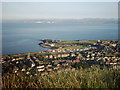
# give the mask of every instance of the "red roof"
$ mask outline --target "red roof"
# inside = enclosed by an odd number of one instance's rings
[[[73,60],[73,62],[80,62],[80,60]]]
[[[120,52],[116,52],[115,54],[120,54]]]
[[[49,52],[53,51],[49,49],[50,50],[46,50]]]

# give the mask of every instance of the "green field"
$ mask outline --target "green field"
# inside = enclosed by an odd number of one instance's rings
[[[85,47],[82,46],[71,46],[67,47],[64,47],[64,49],[81,49]]]
[[[89,41],[91,40],[87,41],[73,41],[69,40],[71,41],[58,41],[56,45],[51,47],[51,48],[56,49],[54,48],[59,49],[57,48],[62,49],[81,49],[88,45],[90,45],[96,42],[97,41],[91,41],[93,40]],[[80,43],[81,45],[79,45]],[[76,44],[76,45],[75,46],[75,44]],[[78,44],[78,45],[77,46],[77,44]],[[82,44],[83,44],[84,45],[82,45]]]
[[[93,43],[97,41],[93,40],[83,41],[73,41],[75,40],[71,41],[73,40],[70,40],[66,41],[60,41],[57,43],[62,44],[67,44],[80,43]]]

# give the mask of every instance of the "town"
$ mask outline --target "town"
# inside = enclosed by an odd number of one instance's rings
[[[82,66],[85,65],[87,65],[91,67],[93,65],[100,65],[101,69],[104,66],[111,68],[117,69],[120,68],[120,44],[119,40],[100,40],[78,41],[80,40],[70,41],[52,40],[48,40],[42,40],[39,45],[40,45],[46,48],[50,48],[49,49],[45,51],[26,53],[22,54],[8,55],[3,55],[1,58],[0,64],[2,64],[2,73],[4,74],[9,72],[17,75],[26,75],[31,76],[40,75],[42,76],[47,75],[54,74],[54,72],[61,72],[61,70],[65,70],[72,71],[76,70],[78,67],[83,68]],[[78,64],[80,65],[76,66],[74,66]]]

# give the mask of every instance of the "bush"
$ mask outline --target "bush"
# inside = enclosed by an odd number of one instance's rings
[[[106,68],[100,69],[99,66],[93,66],[93,67],[85,69],[81,69],[73,71],[60,70],[62,71],[60,72],[56,72],[53,74],[52,74],[45,76],[41,76],[39,75],[31,77],[32,76],[28,76],[18,75],[12,74],[6,73],[8,74],[3,75],[2,79],[3,81],[3,88],[110,88],[108,89],[115,88],[120,88],[120,84],[119,86],[120,80],[120,70],[116,69],[108,69]]]
[[[83,68],[84,69],[89,67],[91,66],[87,63],[81,62],[76,62],[78,63],[73,63],[71,66],[78,69]]]

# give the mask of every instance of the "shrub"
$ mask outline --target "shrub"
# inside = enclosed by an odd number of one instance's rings
[[[52,74],[45,76],[40,76],[39,74],[36,76],[30,76],[18,75],[18,76],[14,74],[10,74],[8,73],[3,75],[2,79],[3,81],[3,88],[110,88],[108,89],[115,88],[120,88],[120,84],[119,86],[120,80],[120,70],[118,69],[110,69],[106,68],[100,69],[99,66],[92,66],[94,67],[83,69],[78,69],[74,71],[70,71],[62,70],[60,72],[56,72],[53,74]]]

